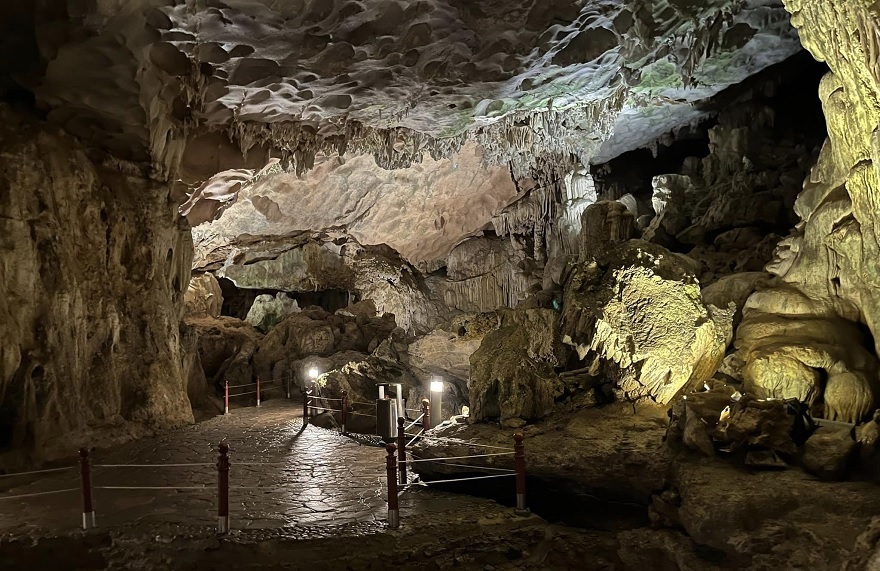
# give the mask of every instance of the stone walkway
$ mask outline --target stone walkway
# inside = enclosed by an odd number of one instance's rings
[[[140,529],[156,525],[195,529],[216,525],[217,445],[222,439],[230,444],[230,508],[233,530],[276,530],[302,526],[360,526],[362,531],[383,529],[386,515],[384,449],[359,443],[334,431],[311,426],[303,428],[298,402],[275,398],[258,407],[236,408],[231,414],[110,449],[93,451],[92,456],[96,515],[99,527]],[[65,472],[17,478],[0,478],[0,534],[13,535],[76,530],[81,521],[78,467]],[[401,520],[427,514],[470,512],[477,506],[482,513],[503,512],[508,509],[480,498],[419,489],[401,496]],[[72,492],[18,499],[1,499],[6,496],[72,488]],[[100,467],[123,464],[200,464],[195,466],[142,467]],[[182,487],[187,489],[106,489],[127,487]]]

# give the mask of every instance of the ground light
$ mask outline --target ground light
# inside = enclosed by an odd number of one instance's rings
[[[432,425],[436,425],[442,422],[442,398],[445,387],[445,384],[440,377],[434,376],[430,384],[430,410],[432,422]]]

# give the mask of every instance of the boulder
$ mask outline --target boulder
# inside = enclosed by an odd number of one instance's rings
[[[851,427],[830,426],[820,426],[805,443],[801,452],[800,461],[806,471],[824,480],[840,480],[845,479],[855,455],[857,444],[853,438]]]
[[[666,405],[685,385],[700,386],[716,372],[732,336],[731,323],[734,308],[720,309],[704,304],[695,275],[683,266],[677,257],[661,246],[637,240],[615,245],[593,261],[579,264],[573,271],[566,286],[563,304],[562,333],[564,342],[574,347],[581,359],[589,361],[597,357],[612,365],[609,369],[621,397],[629,400],[650,399]]]
[[[296,313],[300,311],[297,301],[293,299],[283,292],[279,292],[274,296],[267,294],[258,295],[255,299],[246,317],[246,321],[262,332],[266,333],[289,314]]]
[[[223,296],[218,280],[210,273],[202,273],[191,278],[186,292],[184,298],[185,309],[186,315],[216,317],[220,317],[223,301]]]
[[[559,315],[554,311],[545,309],[501,310],[501,327],[487,334],[470,360],[470,379],[468,383],[471,407],[469,416],[473,420],[500,420],[503,426],[518,427],[527,421],[545,417],[554,410],[555,400],[564,392],[564,384],[554,372],[554,367],[564,363],[566,351],[560,342]]]
[[[248,323],[238,319],[229,317],[212,318],[206,317],[189,317],[185,323],[198,333],[198,352],[202,369],[209,385],[215,385],[215,394],[219,395],[222,384],[225,380],[231,385],[245,384],[254,382],[254,368],[252,360],[264,337]],[[270,378],[264,375],[264,379]]]
[[[814,416],[856,424],[870,416],[877,407],[880,390],[877,378],[878,360],[865,346],[866,340],[856,324],[836,316],[832,309],[791,288],[777,287],[759,291],[750,296],[743,310],[743,319],[737,330],[737,361],[742,363],[741,376],[746,390],[760,398],[795,398],[810,405]]]
[[[304,359],[329,357],[340,352],[372,353],[383,341],[388,339],[395,327],[394,316],[389,314],[378,317],[367,318],[362,316],[354,317],[342,314],[333,315],[318,307],[308,307],[297,313],[290,314],[273,328],[263,339],[253,360],[255,373],[266,379],[279,378],[295,370],[294,364]]]

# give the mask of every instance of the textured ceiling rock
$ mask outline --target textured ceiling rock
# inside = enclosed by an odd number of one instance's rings
[[[800,46],[783,9],[773,0],[650,1],[606,0],[503,1],[419,0],[348,0],[191,0],[173,4],[163,0],[103,1],[88,9],[71,5],[65,18],[43,17],[37,33],[48,70],[37,91],[40,102],[51,109],[50,116],[76,134],[102,143],[129,159],[151,155],[163,176],[170,175],[184,152],[186,133],[198,130],[227,130],[244,149],[264,141],[284,153],[298,171],[310,166],[316,151],[370,150],[384,167],[406,166],[429,150],[435,157],[459,149],[465,135],[481,142],[492,160],[512,159],[519,168],[536,165],[536,155],[575,156],[586,163],[606,140],[605,156],[643,144],[700,116],[691,105],[794,53]]]
[[[195,235],[200,257],[209,255],[208,251],[234,244],[240,235],[263,236],[285,236],[298,231],[331,229],[348,234],[364,245],[387,244],[412,263],[431,270],[441,265],[455,244],[485,227],[494,215],[518,196],[508,170],[496,167],[482,169],[480,152],[476,146],[469,145],[451,159],[430,160],[396,171],[381,170],[369,157],[326,158],[302,178],[287,173],[271,174],[273,165],[257,173],[240,170],[221,173],[207,182],[185,207],[194,225],[222,211],[221,219],[197,226]],[[247,179],[246,172],[255,180],[239,189]]]

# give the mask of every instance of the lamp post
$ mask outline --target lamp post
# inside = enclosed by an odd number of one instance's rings
[[[442,398],[445,385],[440,376],[433,376],[430,385],[430,407],[432,419],[432,424],[436,426],[443,420],[442,415]]]

